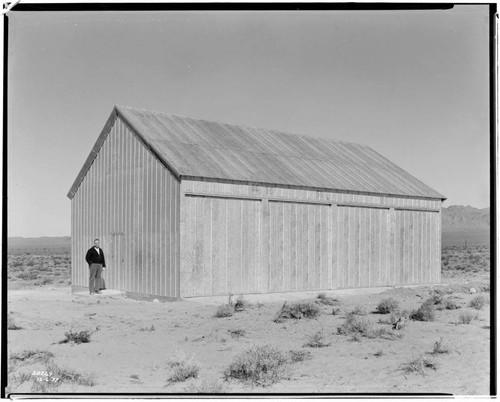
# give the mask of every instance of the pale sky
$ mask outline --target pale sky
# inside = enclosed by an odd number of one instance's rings
[[[489,206],[489,47],[488,6],[462,5],[451,10],[411,11],[139,12],[9,12],[8,191],[8,236],[65,236],[70,234],[70,201],[66,195],[90,151],[115,104],[289,132],[361,143],[369,146],[447,197],[446,206],[458,204],[483,208]]]

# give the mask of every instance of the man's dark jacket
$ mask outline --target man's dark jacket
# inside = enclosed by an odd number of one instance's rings
[[[94,247],[91,247],[87,252],[86,256],[86,260],[90,267],[91,263],[95,263],[102,264],[103,267],[106,267],[105,263],[105,259],[103,251],[100,247],[99,249],[99,253],[96,251]]]

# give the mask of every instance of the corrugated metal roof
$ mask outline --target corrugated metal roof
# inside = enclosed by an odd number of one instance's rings
[[[275,131],[191,118],[121,106],[116,106],[115,110],[159,157],[172,170],[181,178],[189,177],[305,187],[309,188],[444,199],[446,198],[367,146],[335,140],[283,133]]]

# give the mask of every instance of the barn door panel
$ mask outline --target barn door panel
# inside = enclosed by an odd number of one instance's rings
[[[368,208],[344,206],[338,206],[338,256],[337,260],[339,283],[339,287],[348,288],[363,287],[386,286],[389,273],[389,259],[388,248],[390,232],[388,231],[389,209]]]
[[[307,290],[326,289],[330,287],[331,255],[331,237],[329,233],[332,227],[329,223],[331,211],[328,205],[286,202],[269,201],[270,217],[270,252],[269,292],[282,292],[298,290]]]
[[[182,288],[184,297],[195,296],[222,295],[260,292],[260,230],[261,202],[257,200],[251,200],[202,196],[185,196],[186,220],[183,242],[185,260],[183,264],[182,275]]]
[[[439,266],[439,244],[436,240],[437,219],[439,219],[439,214],[435,212],[416,211],[404,210],[396,210],[395,229],[395,248],[396,274],[397,283],[402,285],[438,282],[436,266]]]

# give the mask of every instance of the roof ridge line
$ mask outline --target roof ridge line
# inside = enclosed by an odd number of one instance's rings
[[[121,108],[154,114],[159,114],[171,117],[175,117],[179,118],[218,124],[244,128],[244,129],[261,130],[275,134],[305,138],[309,140],[312,139],[323,140],[334,143],[338,143],[354,145],[360,147],[369,147],[359,143],[337,139],[327,138],[323,137],[311,136],[304,134],[292,132],[288,132],[274,129],[270,129],[242,124],[210,119],[202,118],[164,112],[156,110],[151,110],[116,104],[114,108]]]

